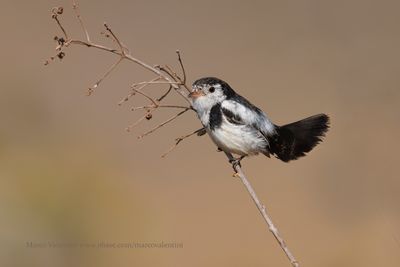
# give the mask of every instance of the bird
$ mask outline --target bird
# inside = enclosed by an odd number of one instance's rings
[[[196,112],[205,130],[217,146],[219,151],[223,151],[228,157],[234,169],[239,165],[242,159],[248,156],[253,156],[261,153],[268,157],[272,155],[284,162],[292,161],[304,156],[320,143],[325,135],[329,128],[330,120],[329,116],[323,113],[311,116],[301,120],[281,126],[274,124],[264,112],[249,101],[234,91],[228,83],[216,77],[205,77],[196,80],[192,85],[192,90],[188,96],[192,107]]]

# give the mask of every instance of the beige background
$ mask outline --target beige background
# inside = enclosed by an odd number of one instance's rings
[[[53,35],[60,34],[49,13],[52,6],[63,5],[66,9],[63,18],[72,35],[79,36],[81,32],[71,12],[69,1],[17,1],[3,0],[0,15],[2,29],[0,77],[0,266],[289,266],[284,255],[269,232],[239,180],[231,177],[232,171],[223,154],[217,152],[208,137],[194,138],[184,143],[165,160],[159,157],[173,142],[174,138],[195,129],[200,125],[193,113],[185,115],[174,124],[143,140],[137,140],[136,136],[169,115],[157,113],[153,120],[128,133],[123,129],[142,115],[129,111],[130,107],[144,102],[138,97],[121,108],[115,104],[128,92],[130,83],[151,77],[148,73],[126,61],[91,97],[85,97],[85,91],[115,59],[110,55],[84,48],[71,48],[63,62],[44,67],[42,62],[53,53]],[[108,43],[98,34],[106,20],[136,56],[151,64],[170,64],[176,67],[175,50],[182,50],[190,81],[206,75],[218,76],[269,114],[275,123],[283,124],[320,112],[330,114],[332,127],[324,143],[304,159],[288,164],[261,156],[245,160],[244,169],[275,220],[292,251],[304,266],[400,266],[400,211],[399,146],[400,22],[398,1],[303,1],[81,1],[82,12],[94,39]],[[148,242],[175,241],[184,243],[184,249],[31,249],[24,247],[27,241],[62,241],[89,242]],[[180,101],[178,97],[171,98],[169,103]]]

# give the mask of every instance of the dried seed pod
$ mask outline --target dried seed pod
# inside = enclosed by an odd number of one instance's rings
[[[59,15],[63,14],[63,7],[58,7],[56,11],[58,15],[59,13]]]
[[[57,54],[57,57],[61,60],[65,57],[65,53],[63,52],[61,52]]]
[[[57,40],[59,44],[60,46],[61,44],[61,46],[65,44],[65,39],[62,37],[58,38]]]
[[[149,113],[147,114],[146,115],[146,119],[148,120],[152,119],[152,115],[153,114]]]

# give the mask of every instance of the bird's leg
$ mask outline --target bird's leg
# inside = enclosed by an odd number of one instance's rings
[[[202,128],[197,131],[196,131],[198,136],[202,136],[206,134],[207,132],[205,128],[204,127]]]
[[[232,167],[235,173],[234,172],[234,177],[237,174],[236,167],[241,167],[241,163],[240,163],[242,159],[246,157],[245,155],[238,158],[233,157],[233,155],[229,153],[225,152],[225,153],[229,159],[229,161],[232,165]]]
[[[234,158],[234,159],[229,161],[232,165],[233,168],[236,172],[236,168],[237,166],[241,167],[241,160],[247,156],[242,156],[238,158]]]

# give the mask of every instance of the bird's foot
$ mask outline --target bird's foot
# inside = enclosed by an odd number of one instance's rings
[[[234,176],[238,175],[237,174],[237,170],[236,169],[237,167],[241,167],[241,160],[246,156],[240,156],[242,157],[230,159],[229,161],[232,165],[232,167],[235,173]]]
[[[236,170],[236,166],[237,168],[238,166],[241,167],[240,159],[234,159],[229,161],[232,165],[233,169]]]
[[[235,171],[232,176],[232,177],[239,178],[239,173]]]

